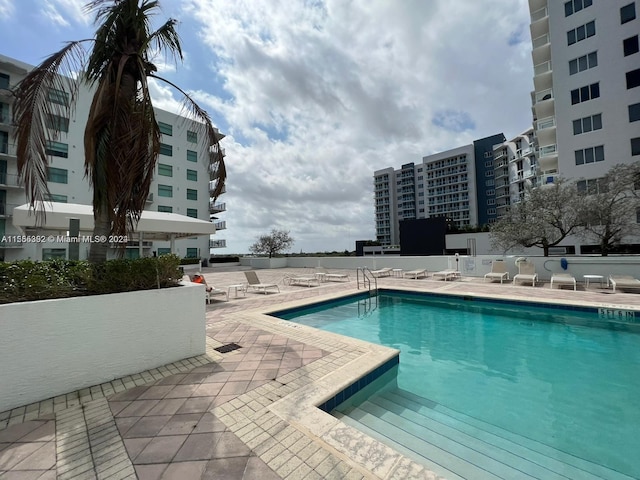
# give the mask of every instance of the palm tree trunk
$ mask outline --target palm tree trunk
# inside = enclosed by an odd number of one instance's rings
[[[108,240],[111,230],[111,224],[108,213],[107,207],[102,206],[96,211],[94,211],[94,222],[93,241],[90,246],[89,257],[89,262],[93,264],[101,263],[107,261],[107,254],[109,246]]]

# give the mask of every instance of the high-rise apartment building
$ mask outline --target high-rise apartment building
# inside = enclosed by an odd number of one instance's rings
[[[551,182],[558,175],[570,179],[595,179],[601,177],[614,165],[640,160],[640,51],[638,37],[640,22],[637,16],[638,2],[626,0],[529,0],[531,20],[532,56],[534,67],[534,89],[532,96],[535,135],[538,143],[537,181],[539,185]]]
[[[400,233],[399,222],[403,220],[444,217],[450,226],[460,228],[488,223],[496,216],[495,207],[495,199],[492,192],[494,171],[492,158],[494,145],[505,141],[504,134],[498,134],[477,140],[471,144],[423,157],[421,164],[407,163],[396,170],[390,167],[374,172],[374,193],[377,241],[385,246],[400,245]]]
[[[226,210],[224,204],[210,199],[210,191],[214,186],[211,180],[214,166],[209,164],[207,149],[194,121],[156,108],[155,115],[162,135],[160,152],[145,211],[172,213],[214,223],[217,230],[225,229],[225,222],[213,217]],[[35,245],[17,238],[27,233],[13,224],[13,209],[27,202],[25,188],[18,179],[16,151],[12,121],[12,88],[25,77],[33,67],[17,60],[0,55],[0,239],[5,238],[0,244],[0,260],[13,260],[27,258],[38,260],[56,257],[68,258],[68,245],[57,241]],[[73,117],[54,116],[48,119],[46,127],[57,132],[55,139],[46,145],[49,156],[48,183],[52,205],[62,203],[92,205],[92,193],[88,181],[84,176],[84,129],[91,101],[91,93],[81,88]],[[133,238],[126,250],[127,256],[132,257],[173,252],[183,257],[208,258],[211,244],[208,235],[180,239],[176,241],[158,240],[163,232],[155,232],[153,240],[140,242]],[[50,102],[65,104],[69,101],[69,92],[53,90],[48,93]],[[88,244],[80,247],[80,257],[84,258],[88,251]],[[179,220],[177,216],[167,222]]]

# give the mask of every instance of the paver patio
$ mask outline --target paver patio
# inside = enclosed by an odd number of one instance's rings
[[[229,302],[215,301],[207,307],[207,351],[205,355],[0,413],[0,479],[192,479],[203,478],[254,479],[285,479],[437,478],[434,474],[383,446],[375,445],[361,434],[330,424],[319,426],[320,435],[306,427],[305,420],[284,414],[291,405],[337,371],[362,362],[371,353],[361,343],[303,328],[293,328],[282,321],[262,317],[259,312],[270,307],[355,291],[354,271],[349,282],[329,282],[313,287],[283,285],[282,279],[286,273],[300,273],[300,269],[260,270],[261,281],[279,283],[282,293],[231,295]],[[378,286],[528,300],[536,299],[570,303],[594,304],[636,309],[640,308],[640,294],[614,293],[593,285],[582,291],[552,290],[545,284],[534,288],[485,283],[480,279],[465,278],[456,282],[441,282],[428,279],[411,280],[394,277],[378,279]],[[204,269],[208,284],[220,288],[244,282],[242,269],[209,269]],[[339,437],[357,436],[358,441],[345,448]],[[241,347],[221,354],[214,349],[234,343]],[[369,453],[377,448],[382,460],[373,459]]]

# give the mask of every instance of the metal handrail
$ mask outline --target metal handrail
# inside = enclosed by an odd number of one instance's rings
[[[378,289],[377,285],[377,281],[376,277],[372,274],[370,269],[367,267],[363,267],[361,268],[357,268],[357,288],[360,289],[360,274],[362,271],[362,280],[363,288],[367,288],[370,293],[371,291],[371,280],[372,278],[375,286],[374,289],[376,293]]]

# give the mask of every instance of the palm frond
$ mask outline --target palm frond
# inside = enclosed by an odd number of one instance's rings
[[[175,62],[184,60],[179,36],[175,28],[177,24],[177,20],[173,19],[169,19],[167,22],[149,36],[145,46],[147,50],[149,46],[153,46],[156,50],[172,57]]]
[[[87,40],[68,42],[65,47],[50,56],[34,69],[19,83],[14,92],[13,120],[16,126],[17,152],[17,163],[18,173],[26,188],[28,201],[35,211],[37,223],[41,222],[45,219],[44,202],[48,197],[47,172],[49,164],[47,156],[47,142],[55,138],[57,134],[46,128],[47,120],[55,115],[70,118],[73,114],[78,92],[78,82],[70,79],[82,69],[85,59],[85,52],[81,44]],[[53,93],[57,102],[50,101]]]
[[[194,127],[198,133],[202,134],[208,140],[203,145],[208,157],[210,167],[210,180],[216,182],[214,188],[210,190],[210,196],[214,202],[219,195],[223,193],[226,179],[226,169],[223,152],[219,144],[219,139],[222,138],[218,130],[214,127],[208,114],[188,93],[170,81],[156,75],[148,75],[151,77],[167,83],[180,92],[183,96],[183,100],[182,105],[188,117],[194,120]]]

